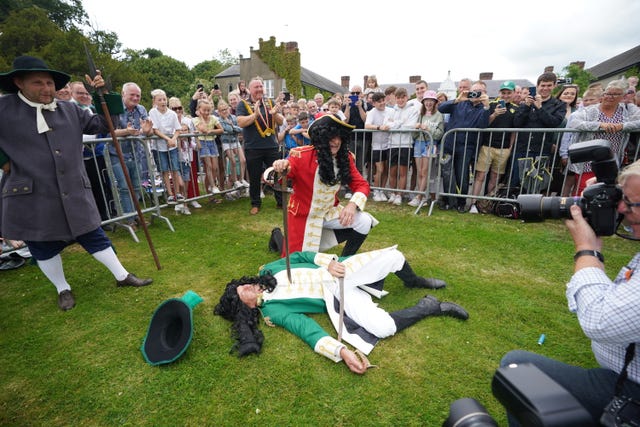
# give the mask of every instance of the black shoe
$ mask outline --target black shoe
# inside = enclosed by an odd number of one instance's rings
[[[456,208],[459,213],[466,213],[467,211],[465,205],[458,205],[460,206],[456,206],[458,207]]]
[[[133,274],[129,273],[127,277],[123,280],[115,282],[118,287],[130,286],[133,287],[139,287],[146,286],[152,283],[153,279],[149,278],[145,279],[141,279],[137,277]]]
[[[447,316],[452,317],[463,320],[466,320],[470,317],[467,311],[459,305],[454,303],[448,302],[441,302],[440,304],[441,316]]]
[[[451,206],[447,203],[441,200],[437,202],[438,208],[441,210],[450,210],[451,208]]]
[[[66,311],[72,309],[75,305],[75,301],[72,292],[69,290],[64,290],[58,294],[58,305],[61,310]]]
[[[442,280],[434,278],[417,277],[410,285],[406,287],[417,288],[436,289],[440,289],[446,287],[446,282]]]

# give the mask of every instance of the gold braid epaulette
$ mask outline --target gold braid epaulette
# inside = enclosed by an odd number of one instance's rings
[[[292,157],[300,158],[304,152],[311,151],[315,149],[315,147],[313,146],[308,145],[306,146],[301,146],[291,149],[289,154],[291,158]]]

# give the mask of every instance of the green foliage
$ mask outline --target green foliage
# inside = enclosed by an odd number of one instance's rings
[[[10,64],[16,56],[28,54],[36,55],[55,39],[65,37],[65,33],[55,24],[49,20],[47,13],[44,10],[34,7],[14,11],[9,18],[0,25],[0,56],[6,58]]]
[[[625,70],[624,76],[627,78],[633,76],[640,76],[640,68],[636,67],[638,66],[633,66],[635,67],[632,67],[626,71]]]
[[[9,19],[12,12],[18,12],[25,9],[34,8],[44,11],[51,22],[63,30],[67,30],[81,26],[86,23],[87,16],[82,4],[81,0],[4,0],[0,5],[0,24]]]
[[[579,87],[578,96],[582,96],[582,93],[586,90],[590,83],[594,80],[594,76],[586,70],[582,69],[576,64],[571,64],[563,69],[564,73],[564,78],[572,78],[572,84],[577,84]]]
[[[286,52],[286,45],[275,46],[276,39],[272,37],[267,41],[260,39],[260,58],[275,71],[275,73],[286,81],[287,89],[290,93],[296,94],[300,94],[302,89],[301,82],[300,53],[297,51]]]
[[[163,55],[160,51],[153,49],[147,49],[134,60],[131,60],[129,64],[131,69],[144,76],[151,86],[151,90],[159,88],[166,92],[168,97],[175,96],[179,97],[188,92],[192,81],[192,73],[184,62],[176,60],[168,56]],[[143,99],[150,99],[148,93],[143,93]]]
[[[163,269],[156,271],[141,231],[137,244],[123,230],[110,234],[120,258],[128,269],[141,277],[154,277],[154,285],[138,289],[116,288],[111,274],[75,244],[62,253],[66,276],[76,295],[77,307],[63,314],[56,306],[54,289],[34,264],[1,273],[0,300],[4,312],[0,319],[0,425],[73,425],[186,426],[290,425],[315,426],[438,426],[446,418],[451,401],[470,396],[482,402],[500,425],[507,425],[503,408],[491,394],[491,379],[504,353],[518,347],[585,367],[596,367],[590,347],[573,314],[567,311],[565,284],[572,274],[573,243],[561,221],[530,224],[484,215],[464,215],[436,210],[429,218],[424,210],[416,216],[411,208],[372,203],[366,207],[380,222],[363,245],[363,251],[397,244],[418,274],[446,279],[449,287],[434,292],[440,299],[458,302],[471,313],[467,323],[449,318],[428,318],[392,337],[382,340],[368,357],[379,367],[362,376],[351,374],[343,363],[333,363],[318,355],[286,330],[260,325],[266,339],[261,355],[240,359],[229,353],[232,343],[228,322],[211,313],[226,283],[232,278],[255,274],[259,266],[278,257],[266,249],[271,228],[282,223],[282,211],[275,208],[274,198],[266,197],[260,215],[250,216],[247,198],[221,204],[206,203],[190,216],[177,216],[172,209],[161,209],[176,230],[172,233],[162,221],[155,220],[149,229]],[[155,308],[168,298],[179,297],[191,288],[205,300],[193,311],[194,336],[185,356],[169,366],[151,367],[145,363],[139,349]],[[396,277],[390,276],[384,286],[391,293],[378,302],[388,312],[410,306],[425,294],[424,290],[404,288]],[[612,237],[603,240],[608,273],[611,278],[637,249],[637,244]],[[335,336],[326,314],[313,317]],[[543,346],[536,345],[541,332],[548,337]]]

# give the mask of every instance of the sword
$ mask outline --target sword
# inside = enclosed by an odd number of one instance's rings
[[[286,181],[286,171],[283,171],[281,175],[280,189],[282,194],[283,216],[283,228],[285,256],[287,275],[290,284],[292,283],[291,274],[290,258],[290,254],[288,236],[288,187]]]
[[[102,111],[108,126],[109,131],[120,162],[125,179],[141,225],[144,231],[145,236],[154,259],[157,269],[160,270],[161,266],[150,235],[141,209],[127,168],[124,159],[120,144],[116,136],[114,127],[108,107],[103,94],[104,88],[95,88],[100,102]],[[84,46],[91,79],[95,78],[97,71],[95,64],[86,43]]]

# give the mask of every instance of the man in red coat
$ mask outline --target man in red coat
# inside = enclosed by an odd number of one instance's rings
[[[273,168],[278,173],[286,172],[286,179],[292,183],[293,191],[288,206],[288,239],[290,251],[322,251],[346,240],[342,256],[354,255],[366,238],[370,229],[379,222],[364,210],[370,188],[368,183],[357,170],[353,156],[348,150],[350,134],[354,126],[347,124],[331,113],[314,120],[308,131],[312,145],[293,148],[288,159],[274,161]],[[339,204],[338,193],[342,185],[348,186],[353,195],[345,206]]]

